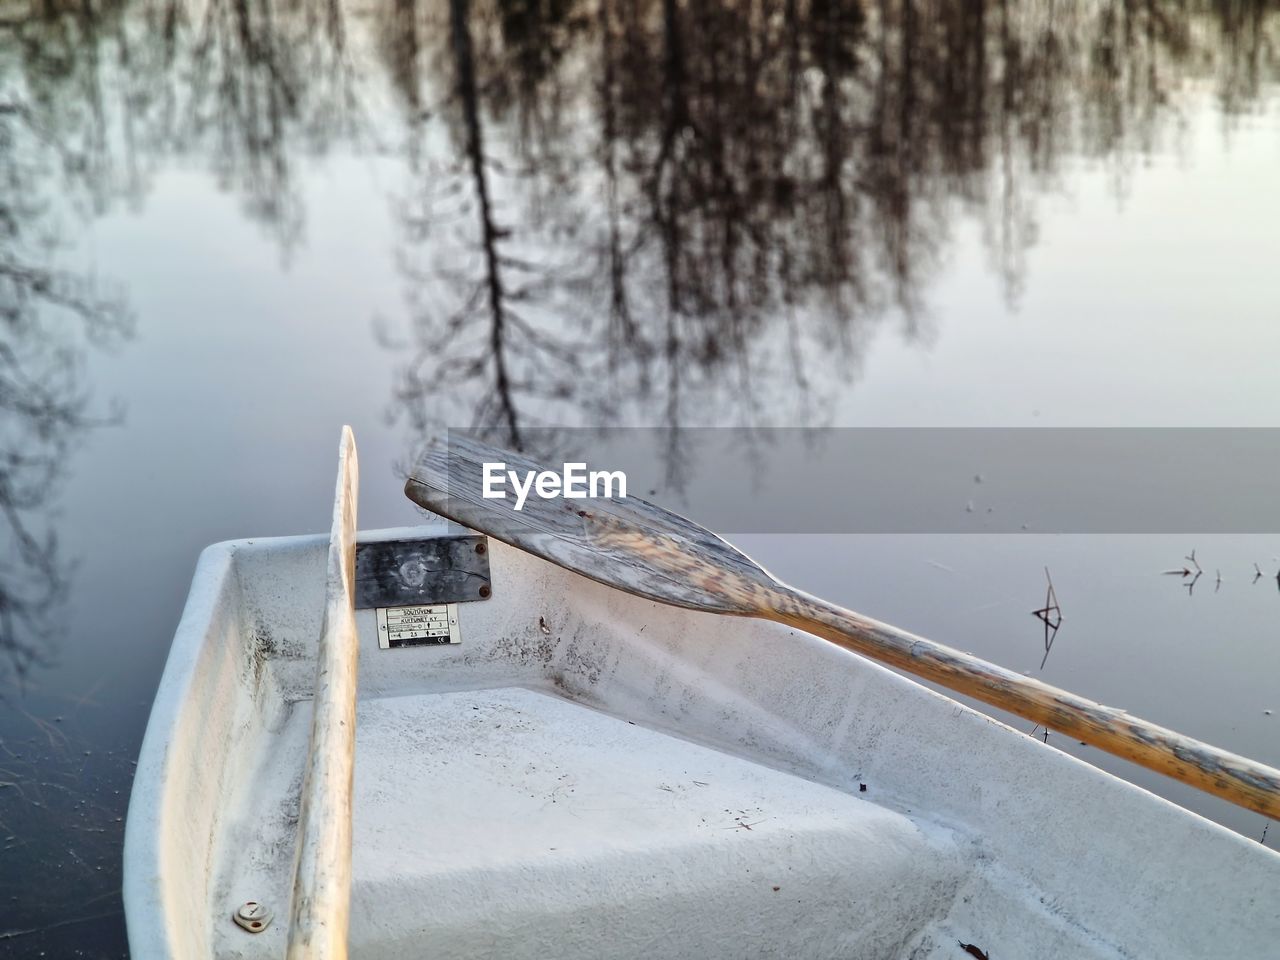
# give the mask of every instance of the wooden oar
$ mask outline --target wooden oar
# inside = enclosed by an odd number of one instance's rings
[[[995,706],[1273,818],[1280,817],[1280,771],[1019,674],[816,598],[782,583],[720,537],[682,517],[638,498],[577,500],[528,498],[517,512],[514,499],[484,499],[483,464],[504,462],[508,471],[546,470],[525,457],[461,437],[432,445],[406,484],[406,495],[423,507],[602,583],[656,601],[695,610],[768,619],[806,631],[838,645]]]
[[[310,743],[297,832],[294,879],[286,960],[346,960],[351,878],[352,795],[353,786],[358,653],[358,640],[354,614],[354,584],[358,472],[356,451],[352,429],[344,426],[341,437],[331,537],[328,551],[326,597],[318,651]]]

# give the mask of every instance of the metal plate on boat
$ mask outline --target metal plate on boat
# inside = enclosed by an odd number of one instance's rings
[[[355,606],[360,609],[414,605],[454,603],[487,599],[492,593],[486,536],[467,535],[358,543],[356,549]]]
[[[382,650],[407,646],[457,644],[461,642],[458,625],[457,608],[454,604],[404,606],[391,608],[378,607],[376,611],[379,645]]]

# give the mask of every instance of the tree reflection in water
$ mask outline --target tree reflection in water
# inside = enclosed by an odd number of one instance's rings
[[[60,857],[66,847],[60,828],[93,815],[92,833],[76,834],[78,883],[63,875],[53,887],[73,899],[46,896],[55,911],[49,923],[69,916],[101,877],[99,864],[117,859],[118,846],[105,837],[112,813],[79,787],[85,763],[73,764],[66,737],[47,720],[31,714],[13,693],[26,684],[33,668],[54,660],[74,562],[61,550],[52,513],[70,461],[89,430],[116,415],[93,402],[83,374],[88,350],[115,346],[133,335],[133,319],[119,291],[60,264],[57,256],[65,242],[67,200],[95,209],[104,152],[90,133],[80,140],[60,136],[41,100],[49,88],[8,84],[0,88],[0,702],[0,753],[6,789],[0,800],[0,820],[4,825],[4,855],[16,864],[0,887],[12,925],[32,918],[15,905],[15,887],[53,860],[36,854],[27,868],[27,845]],[[23,930],[5,929],[4,938],[23,936]]]
[[[822,422],[831,388],[854,377],[874,329],[893,318],[907,339],[928,341],[935,323],[928,308],[928,284],[966,218],[975,219],[1008,299],[1017,301],[1037,234],[1036,198],[1059,187],[1059,163],[1082,153],[1107,161],[1122,192],[1133,161],[1179,128],[1180,93],[1190,78],[1211,79],[1228,114],[1249,109],[1264,80],[1277,76],[1277,19],[1260,4],[1097,4],[878,2],[851,0],[595,0],[451,0],[447,5],[401,0],[385,14],[381,52],[408,122],[414,182],[404,205],[401,261],[414,315],[414,353],[396,398],[418,431],[467,419],[518,445],[523,430],[534,424]]]
[[[194,6],[176,0],[92,0],[74,5],[38,4],[24,15],[0,19],[0,530],[0,565],[0,673],[24,674],[47,654],[52,599],[65,592],[71,563],[61,552],[48,513],[66,469],[86,430],[118,414],[94,404],[83,374],[86,349],[114,346],[133,335],[133,318],[119,289],[58,264],[57,253],[73,241],[78,225],[123,203],[138,205],[145,199],[154,171],[170,152],[202,156],[220,185],[237,193],[247,216],[264,226],[286,255],[300,238],[305,218],[293,171],[300,157],[323,152],[336,140],[356,140],[366,129],[347,31],[347,13],[337,0],[276,6],[259,0],[214,0]]]
[[[84,223],[123,204],[141,204],[156,170],[173,152],[197,155],[287,253],[302,235],[303,211],[293,172],[300,154],[321,152],[337,137],[353,137],[363,129],[343,10],[337,1],[288,5],[282,11],[261,0],[214,0],[194,8],[176,0],[87,0],[73,4],[36,3],[24,11],[10,3],[0,15],[0,702],[0,781],[0,849],[14,868],[0,873],[1,946],[25,954],[120,956],[124,950],[119,894],[121,825],[136,744],[119,749],[107,710],[95,712],[91,739],[60,725],[56,712],[90,710],[96,687],[73,696],[32,675],[34,668],[56,660],[75,562],[60,545],[54,511],[70,465],[89,431],[119,417],[121,412],[94,397],[87,373],[89,351],[117,346],[134,336],[134,320],[121,289],[81,267],[76,235]],[[50,882],[32,887],[36,875]]]
[[[287,252],[301,237],[304,212],[293,169],[299,159],[324,150],[335,140],[352,140],[365,126],[347,36],[346,14],[337,0],[278,6],[264,0],[208,0],[186,40],[190,73],[177,88],[184,118],[171,133],[179,150],[209,158],[222,185],[236,188],[248,216],[266,226]]]
[[[87,346],[109,346],[129,336],[133,323],[121,299],[87,278],[57,267],[50,252],[49,184],[39,174],[52,149],[28,105],[13,98],[0,105],[0,228],[0,528],[5,549],[0,552],[0,681],[11,671],[21,679],[33,665],[46,659],[53,630],[54,603],[66,589],[70,566],[60,551],[55,531],[44,515],[83,432],[102,418],[90,410],[89,396],[82,382],[83,353]]]
[[[70,5],[44,4],[0,21],[4,287],[5,521],[22,576],[57,584],[56,542],[33,521],[77,435],[91,422],[77,345],[121,340],[130,329],[123,303],[94,282],[57,268],[34,238],[58,238],[69,212],[88,217],[145,198],[154,172],[169,154],[197,155],[287,253],[301,240],[306,219],[295,167],[337,143],[402,151],[409,177],[399,194],[400,262],[412,311],[411,341],[393,403],[418,435],[444,423],[473,422],[516,444],[534,425],[822,422],[879,327],[895,322],[909,341],[932,337],[929,284],[966,220],[977,220],[990,261],[1011,301],[1018,299],[1037,232],[1037,198],[1059,187],[1062,159],[1085,155],[1106,161],[1121,192],[1138,157],[1180,131],[1184,87],[1211,83],[1227,119],[1253,108],[1280,66],[1280,20],[1265,2],[1085,3],[810,0],[399,0],[359,12],[337,0],[135,0]],[[37,590],[7,586],[0,617],[9,648],[19,624],[34,625]],[[378,105],[377,86],[386,80],[396,100],[390,115]]]

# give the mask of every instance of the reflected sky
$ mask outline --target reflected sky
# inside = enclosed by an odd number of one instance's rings
[[[1275,251],[1280,250],[1279,11],[1266,3],[931,3],[765,0],[744,7],[711,0],[284,2],[253,0],[93,0],[6,13],[0,25],[0,777],[0,843],[0,935],[0,955],[121,955],[117,854],[132,762],[199,548],[218,539],[320,530],[326,525],[337,426],[352,422],[361,445],[363,527],[413,522],[396,470],[440,427],[484,426],[509,443],[553,425],[1278,425]],[[1013,666],[1044,656],[1032,609],[1043,600],[1043,566],[1051,561],[1066,619],[1044,676],[1276,764],[1275,739],[1260,717],[1275,675],[1276,591],[1244,593],[1251,562],[1271,572],[1279,546],[1239,539],[1218,547],[1233,571],[1220,593],[1187,594],[1157,572],[1197,545],[1151,541],[899,541],[873,563],[859,544],[760,537],[751,549],[791,581]],[[978,601],[927,564],[931,559],[1008,593],[1007,617],[966,613]],[[1254,821],[1153,781],[1149,785],[1252,836]],[[1104,665],[1081,636],[1121,651]],[[35,870],[57,882],[33,895]]]

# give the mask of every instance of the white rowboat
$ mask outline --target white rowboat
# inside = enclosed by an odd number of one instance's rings
[[[405,958],[955,958],[1280,957],[1280,855],[852,653],[781,624],[677,609],[619,591],[499,542],[443,525],[361,533],[354,551],[354,449],[344,442],[348,477],[339,479],[336,535],[225,542],[204,550],[162,679],[139,760],[127,825],[124,892],[131,952],[139,960],[312,957]],[[343,768],[343,690],[355,683],[355,776]],[[359,655],[346,665],[341,642],[350,630]]]

